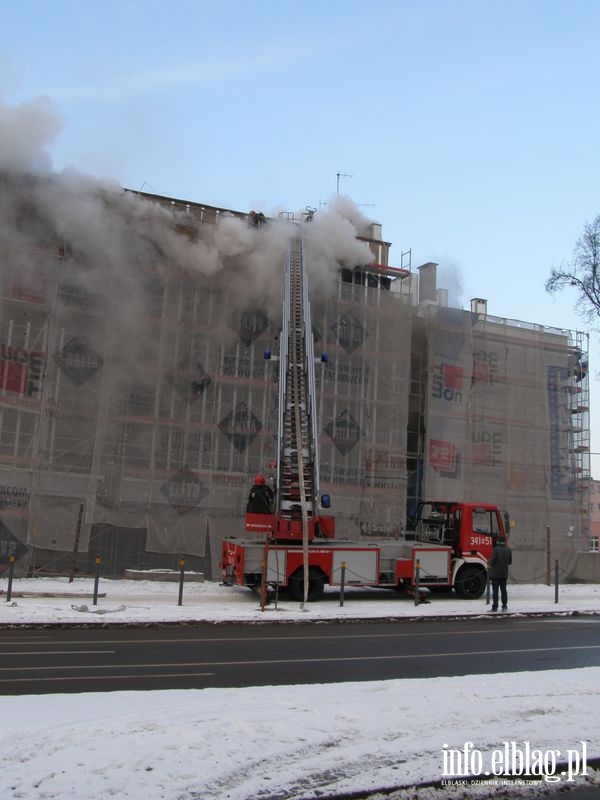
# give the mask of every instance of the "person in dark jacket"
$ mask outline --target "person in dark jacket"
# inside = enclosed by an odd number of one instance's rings
[[[274,491],[266,483],[264,475],[257,475],[249,496],[246,510],[251,513],[270,514],[273,512]]]
[[[498,608],[499,592],[501,599],[503,611],[507,610],[507,581],[509,573],[509,567],[512,562],[512,552],[503,537],[498,537],[495,544],[491,557],[488,563],[489,569],[489,574],[492,586],[492,606],[491,611],[496,612]]]

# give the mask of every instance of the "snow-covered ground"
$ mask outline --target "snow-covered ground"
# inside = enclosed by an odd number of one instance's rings
[[[11,623],[89,623],[205,621],[219,622],[236,620],[245,622],[304,621],[312,619],[337,619],[341,620],[389,617],[425,617],[478,615],[488,612],[485,595],[478,601],[457,600],[454,595],[430,594],[431,603],[415,606],[413,599],[399,595],[394,591],[355,589],[346,589],[343,607],[339,601],[339,591],[327,591],[325,598],[317,603],[308,603],[305,609],[287,597],[282,597],[261,611],[256,595],[248,589],[240,587],[225,587],[215,583],[185,582],[181,606],[178,606],[179,588],[177,582],[167,582],[100,579],[98,586],[98,601],[95,607],[92,603],[94,580],[89,578],[77,578],[70,584],[67,578],[14,579],[12,586],[12,603],[6,603],[7,577],[0,580],[0,625]],[[566,585],[559,587],[559,602],[555,604],[555,590],[553,586],[539,585],[509,585],[509,608],[511,614],[578,611],[596,613],[600,611],[600,584]]]
[[[441,780],[450,748],[469,751],[467,772],[477,772],[480,756],[483,770],[496,771],[503,759],[525,759],[529,746],[550,764],[555,750],[570,751],[573,773],[579,756],[600,757],[600,668],[414,680],[399,680],[305,686],[42,695],[0,697],[0,749],[5,767],[0,772],[0,797],[7,800],[67,800],[117,798],[147,800],[291,800]],[[177,583],[100,580],[98,606],[92,606],[93,580],[15,579],[11,603],[0,594],[0,654],[10,641],[9,623],[124,623],[190,620],[261,622],[390,617],[485,615],[486,601],[465,601],[434,595],[430,604],[415,607],[412,600],[385,593],[348,591],[343,609],[336,592],[305,610],[287,598],[261,612],[255,597],[249,591],[207,583],[186,585],[180,608]],[[553,586],[509,586],[511,614],[579,612],[581,624],[599,626],[597,619],[586,616],[600,609],[600,586],[564,585],[555,604]],[[542,797],[581,782],[578,776],[571,784],[566,774],[556,783],[496,785],[493,790],[496,797]],[[487,796],[491,790],[472,784],[467,788],[455,783],[439,789],[405,790],[391,797],[438,799]],[[0,581],[0,590],[7,591],[6,577]],[[588,782],[598,780],[590,767]],[[536,753],[528,757],[535,770]]]

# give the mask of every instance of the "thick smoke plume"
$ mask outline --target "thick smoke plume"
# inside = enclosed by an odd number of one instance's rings
[[[45,97],[40,97],[13,107],[6,104],[0,99],[0,172],[46,172],[51,169],[52,160],[47,148],[52,144],[62,127],[62,123],[58,115],[54,110],[49,99]]]
[[[0,102],[0,247],[5,282],[17,273],[35,283],[36,260],[31,253],[48,252],[49,239],[54,239],[55,251],[64,253],[61,279],[96,298],[111,310],[113,335],[130,344],[119,353],[128,369],[138,361],[139,351],[147,337],[147,312],[144,294],[149,272],[172,274],[177,271],[225,286],[240,309],[252,303],[278,315],[282,292],[284,259],[289,239],[298,229],[291,222],[273,218],[256,228],[244,217],[222,213],[218,224],[199,222],[197,209],[162,204],[152,198],[123,190],[119,185],[71,171],[53,172],[49,149],[62,125],[48,99],[42,98],[12,107]],[[347,198],[337,198],[326,211],[317,213],[312,223],[305,224],[306,256],[312,291],[322,297],[332,287],[340,266],[354,267],[373,260],[367,245],[355,237],[368,233],[369,222]],[[224,319],[224,337],[235,334]]]
[[[357,236],[370,236],[369,228],[371,221],[362,216],[355,205],[348,198],[338,197],[330,203],[327,212],[316,214],[313,221],[305,227],[306,256],[310,279],[311,291],[328,294],[338,277],[339,267],[352,267],[368,265],[374,258],[367,244],[356,239]]]

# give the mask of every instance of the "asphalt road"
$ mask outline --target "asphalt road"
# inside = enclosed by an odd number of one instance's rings
[[[489,619],[432,621],[278,624],[253,626],[244,624],[127,628],[72,628],[0,629],[0,694],[34,694],[64,692],[220,687],[350,681],[443,676],[567,668],[600,665],[600,616],[526,619],[500,616]]]

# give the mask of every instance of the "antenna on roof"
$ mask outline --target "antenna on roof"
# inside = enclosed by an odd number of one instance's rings
[[[140,187],[137,191],[137,196],[139,196],[144,188],[144,186],[148,185],[149,187],[155,191],[153,186],[148,181],[144,181]]]

